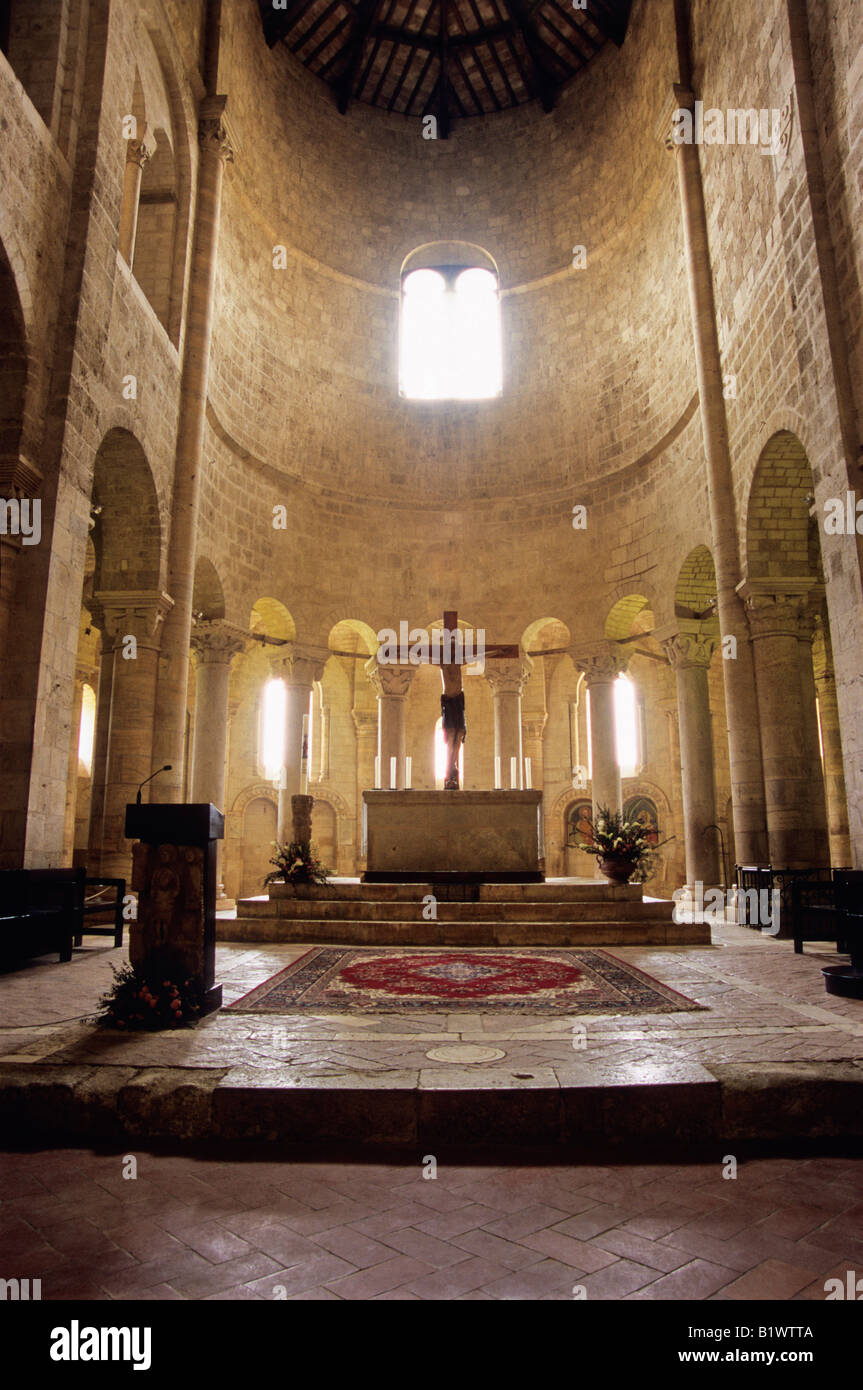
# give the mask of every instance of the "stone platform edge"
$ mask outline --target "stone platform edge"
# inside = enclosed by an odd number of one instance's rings
[[[863,1137],[863,1061],[693,1065],[691,1077],[641,1080],[635,1067],[603,1082],[581,1078],[569,1084],[531,1086],[509,1074],[493,1073],[487,1086],[422,1084],[414,1070],[387,1076],[386,1086],[348,1080],[348,1084],[297,1084],[296,1079],[242,1068],[176,1068],[5,1062],[0,1067],[0,1137],[17,1145],[35,1142],[165,1140],[189,1144],[218,1141],[276,1141],[291,1144],[344,1143],[405,1148],[458,1141],[468,1147],[499,1143],[525,1146],[600,1143],[619,1146],[668,1142],[780,1141]]]

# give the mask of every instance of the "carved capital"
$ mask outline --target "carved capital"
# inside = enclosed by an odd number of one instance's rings
[[[402,664],[379,664],[376,657],[367,662],[364,668],[371,683],[379,697],[391,699],[406,699],[418,667]]]
[[[224,163],[234,162],[237,145],[235,133],[226,115],[227,96],[222,95],[206,98],[201,104],[199,120],[198,137],[202,153],[215,155]]]
[[[582,647],[572,657],[577,669],[585,674],[588,689],[595,685],[612,683],[629,665],[629,656],[616,643],[605,641]]]
[[[291,642],[278,647],[267,653],[273,676],[284,679],[287,685],[306,686],[310,688],[317,681],[321,680],[329,652],[323,648]]]
[[[785,578],[743,581],[737,588],[743,598],[750,630],[753,640],[775,636],[792,636],[800,640],[806,640],[810,592],[817,587],[817,580],[808,577],[797,579]]]
[[[488,659],[484,674],[495,696],[502,693],[521,695],[532,671],[532,662],[527,658],[521,659]]]
[[[156,139],[144,124],[138,138],[131,138],[126,141],[126,162],[135,164],[142,169],[155,152],[157,145]]]
[[[682,670],[702,667],[708,669],[718,642],[718,635],[705,630],[697,625],[686,627],[681,624],[676,630],[663,633],[655,633],[671,666],[676,670]]]
[[[218,663],[230,664],[234,657],[245,648],[248,638],[246,633],[221,620],[200,620],[192,629],[190,644],[199,664]]]
[[[352,714],[358,742],[374,743],[377,739],[378,723],[378,715],[377,710],[369,710],[353,708]]]
[[[548,717],[547,712],[540,714],[523,715],[523,729],[525,741],[536,745],[541,743]]]
[[[148,648],[159,648],[164,621],[173,606],[173,600],[165,593],[153,590],[138,591],[122,590],[118,591],[102,591],[94,595],[92,612],[94,623],[102,630],[103,642],[107,640],[115,649],[122,648],[125,638],[133,636],[138,644]]]

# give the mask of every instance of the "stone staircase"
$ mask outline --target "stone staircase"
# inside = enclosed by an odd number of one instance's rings
[[[674,922],[672,901],[643,898],[641,885],[618,886],[596,881],[552,880],[537,884],[401,883],[362,883],[357,880],[339,880],[313,889],[295,890],[275,884],[269,897],[238,899],[236,919],[217,918],[217,938],[234,941],[323,943],[386,946],[506,946],[701,945],[710,943],[709,925]]]

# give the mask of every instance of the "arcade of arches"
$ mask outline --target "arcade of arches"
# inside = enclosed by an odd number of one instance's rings
[[[505,22],[498,65],[454,57],[450,76],[395,89],[386,57],[387,7],[345,7],[361,50],[312,47],[328,31],[325,4],[295,4],[274,18],[262,0],[7,0],[0,4],[0,752],[0,869],[86,866],[89,875],[131,875],[123,813],[146,778],[145,802],[211,801],[226,814],[218,875],[222,908],[261,893],[274,839],[290,839],[292,794],[313,795],[313,842],[338,877],[363,872],[362,795],[394,765],[396,787],[439,787],[440,674],[432,665],[378,665],[379,632],[441,626],[445,612],[519,654],[465,674],[464,787],[493,788],[496,760],[542,794],[545,875],[591,878],[594,866],[573,844],[593,805],[625,806],[657,828],[646,896],[665,900],[685,884],[731,884],[735,865],[863,869],[863,520],[856,524],[863,460],[863,6],[850,0],[607,0],[573,20],[588,36],[572,66],[549,28],[546,72]],[[409,273],[436,277],[437,334],[463,270],[481,271],[483,312],[500,333],[503,375],[475,395],[440,399],[431,387],[400,393],[399,323]],[[722,112],[751,107],[776,116],[774,142],[677,143],[674,113],[699,101]],[[620,676],[629,680],[629,763],[622,768]]]

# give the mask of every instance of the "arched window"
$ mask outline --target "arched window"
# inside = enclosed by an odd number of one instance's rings
[[[435,726],[434,741],[434,772],[436,789],[443,790],[446,772],[446,742],[444,738],[441,718],[439,718]],[[459,753],[459,780],[462,787],[464,787],[464,744],[462,743]]]
[[[492,270],[480,266],[444,265],[410,270],[402,278],[400,345],[400,394],[406,398],[420,400],[481,400],[500,395],[502,388],[502,349],[498,277]]]
[[[82,772],[87,776],[92,775],[92,765],[94,744],[96,706],[96,699],[94,689],[88,684],[84,684],[82,692],[82,702],[78,744],[79,776]]]
[[[285,762],[286,687],[282,680],[275,678],[267,682],[264,688],[260,714],[258,759],[264,775],[268,780],[277,781]]]

